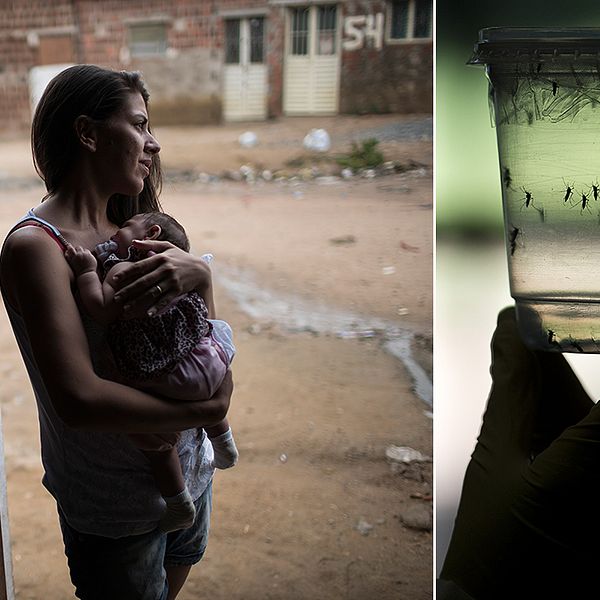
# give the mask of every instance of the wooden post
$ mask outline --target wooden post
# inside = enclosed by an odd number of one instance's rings
[[[8,514],[7,501],[7,491],[4,455],[4,445],[3,440],[1,410],[0,412],[0,600],[14,600],[14,589],[12,575],[12,566],[10,546]]]

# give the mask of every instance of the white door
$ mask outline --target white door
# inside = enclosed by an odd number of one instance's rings
[[[225,24],[225,54],[223,112],[225,120],[229,121],[250,120],[264,120],[267,116],[267,71],[265,63],[264,40],[264,31],[265,21],[263,17],[252,17],[239,19],[226,19]]]
[[[29,92],[31,109],[33,114],[42,95],[46,88],[48,83],[57,75],[65,69],[74,65],[70,64],[51,64],[32,67],[29,72],[28,80],[29,86]]]
[[[335,4],[306,6],[288,9],[284,79],[284,113],[288,115],[304,115],[335,114],[338,110],[340,49],[338,18],[338,12]]]

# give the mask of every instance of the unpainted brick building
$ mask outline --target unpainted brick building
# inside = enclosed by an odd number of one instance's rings
[[[169,0],[0,0],[0,130],[28,128],[33,106],[50,78],[69,64],[90,63],[116,69],[141,70],[151,92],[152,120],[161,124],[209,123],[224,120],[253,120],[288,115],[403,112],[429,113],[432,109],[432,0]]]

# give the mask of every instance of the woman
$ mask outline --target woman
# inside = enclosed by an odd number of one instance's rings
[[[205,402],[172,403],[109,380],[110,367],[102,329],[85,317],[76,300],[74,277],[62,253],[70,243],[90,249],[114,235],[120,225],[136,213],[157,210],[160,185],[159,145],[148,129],[148,95],[138,73],[115,72],[84,64],[64,70],[49,84],[38,105],[31,130],[35,165],[49,193],[6,238],[0,264],[1,285],[6,308],[35,393],[39,414],[45,486],[56,499],[71,576],[79,599],[175,599],[192,565],[201,559],[206,543],[210,513],[212,468],[210,447],[200,427],[213,425],[225,417],[233,387],[230,373],[216,396]],[[164,242],[139,242],[139,247],[157,254],[134,264],[123,276],[117,296],[127,315],[152,314],[181,293],[197,289],[212,304],[211,274],[205,262]],[[172,439],[167,432],[184,430],[178,447],[185,480],[196,503],[197,517],[192,528],[163,535],[155,528],[164,508],[145,457],[128,440],[125,433],[165,432],[166,441]]]

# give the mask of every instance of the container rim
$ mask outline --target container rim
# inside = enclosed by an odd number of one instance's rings
[[[478,42],[474,45],[474,52],[467,64],[476,65],[483,65],[496,63],[517,62],[521,63],[534,62],[561,61],[575,61],[585,63],[600,63],[600,27],[511,27],[488,27],[480,30]]]

